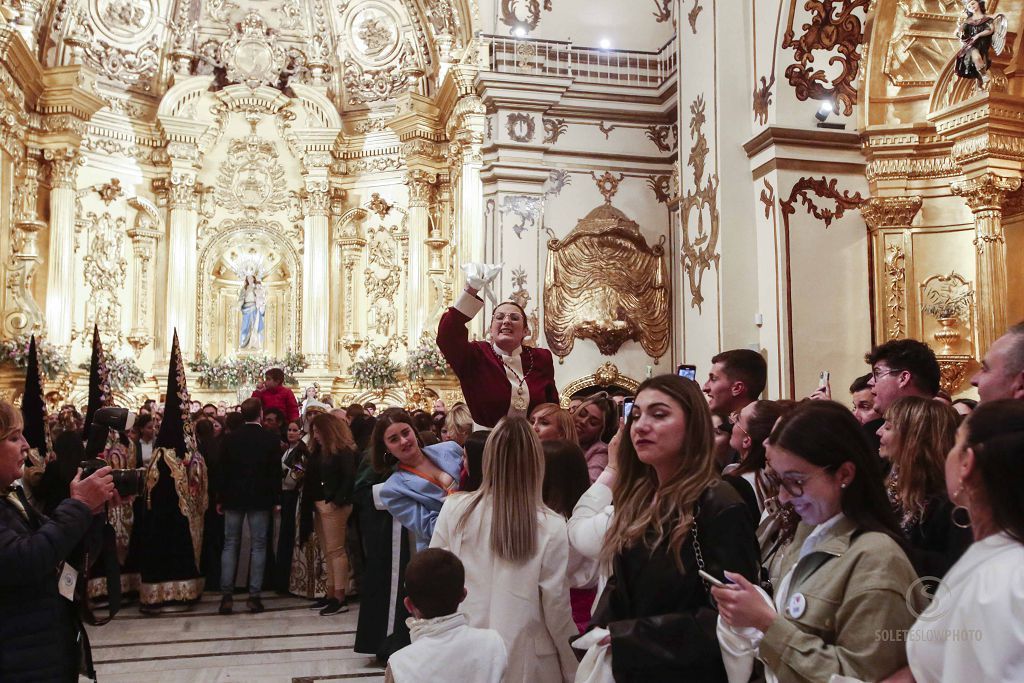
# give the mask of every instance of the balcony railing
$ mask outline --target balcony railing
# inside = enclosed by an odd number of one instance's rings
[[[569,42],[487,35],[480,37],[489,44],[490,69],[495,72],[551,76],[570,77],[580,82],[657,89],[676,73],[678,60],[675,36],[657,51],[616,50],[574,46]]]

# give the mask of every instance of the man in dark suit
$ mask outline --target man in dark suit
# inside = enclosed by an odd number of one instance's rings
[[[249,398],[242,403],[240,412],[245,423],[228,435],[224,443],[218,475],[217,500],[217,512],[225,515],[225,543],[221,560],[221,614],[230,614],[233,609],[233,587],[243,520],[248,519],[251,542],[248,609],[256,614],[264,609],[260,598],[267,554],[267,541],[271,528],[272,510],[279,502],[281,490],[280,440],[261,426],[262,406],[258,398]]]

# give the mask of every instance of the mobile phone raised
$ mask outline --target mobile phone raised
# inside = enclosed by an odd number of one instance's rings
[[[819,373],[819,389],[823,389],[827,387],[829,383],[830,379],[830,374],[828,370],[824,370]]]
[[[635,399],[633,396],[629,396],[622,401],[620,409],[621,411],[620,418],[627,421],[632,412]]]
[[[682,364],[677,367],[677,374],[682,377],[695,381],[696,381],[696,365],[690,365]]]

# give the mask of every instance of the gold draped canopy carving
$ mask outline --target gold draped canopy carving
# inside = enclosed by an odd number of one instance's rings
[[[551,351],[561,358],[569,355],[577,338],[594,340],[603,355],[613,355],[627,339],[639,342],[648,355],[657,358],[665,354],[668,347],[670,325],[668,275],[664,254],[664,238],[655,246],[649,246],[640,232],[639,225],[607,202],[592,211],[562,240],[549,239],[545,283],[545,335]]]

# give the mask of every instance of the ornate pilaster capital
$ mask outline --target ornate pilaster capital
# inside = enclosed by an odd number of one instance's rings
[[[43,151],[44,159],[49,162],[51,187],[55,188],[67,188],[74,189],[76,185],[76,179],[78,168],[83,165],[83,160],[76,150],[69,148],[49,149]]]
[[[1007,194],[1016,190],[1021,187],[1021,179],[1001,176],[988,172],[976,177],[951,183],[952,194],[963,197],[968,206],[974,213],[989,212],[1001,212],[1003,202]]]
[[[182,210],[195,211],[198,207],[198,199],[197,192],[198,186],[195,173],[173,169],[169,178],[161,178],[153,180],[153,187],[156,192],[166,198],[171,210]]]
[[[309,217],[326,217],[330,215],[331,203],[331,198],[329,193],[326,188],[321,189],[305,190],[300,196],[304,216]]]
[[[918,196],[911,196],[907,197],[870,197],[858,207],[865,221],[871,230],[875,231],[884,228],[898,228],[910,226],[922,205],[922,198]]]
[[[425,170],[417,169],[406,172],[405,184],[409,187],[409,207],[427,207],[433,204],[436,191],[435,183],[437,179],[437,174]]]

